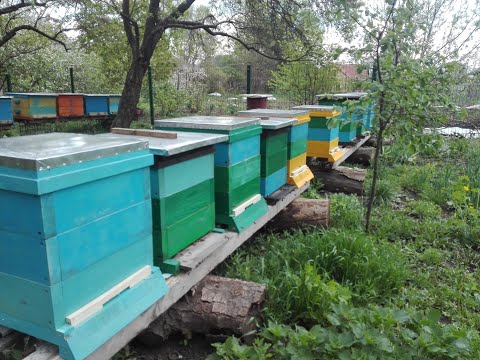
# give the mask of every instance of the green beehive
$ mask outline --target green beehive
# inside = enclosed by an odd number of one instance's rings
[[[155,124],[156,128],[180,131],[190,131],[204,133],[214,133],[228,135],[228,140],[215,145],[215,197],[216,223],[235,231],[241,231],[252,224],[257,219],[268,211],[266,203],[260,194],[260,169],[261,165],[260,146],[260,136],[262,132],[259,119],[247,119],[232,117],[197,116],[164,120],[157,120]]]
[[[217,134],[204,134],[189,132],[171,132],[150,130],[112,129],[113,134],[99,135],[103,137],[118,137],[137,138],[148,141],[150,151],[154,156],[154,164],[150,169],[153,221],[154,261],[165,271],[175,272],[175,262],[168,260],[200,238],[212,230],[215,226],[214,145],[221,142],[228,140],[228,136]]]

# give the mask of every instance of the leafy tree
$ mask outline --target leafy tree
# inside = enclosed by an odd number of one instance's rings
[[[448,90],[455,67],[444,55],[437,51],[425,50],[424,44],[417,41],[420,35],[428,31],[429,19],[422,16],[423,1],[399,0],[385,0],[383,5],[375,9],[361,8],[356,12],[349,11],[348,7],[344,9],[354,20],[364,32],[365,39],[364,46],[355,52],[356,57],[373,62],[377,76],[375,81],[363,84],[370,95],[364,99],[364,104],[372,100],[375,104],[375,123],[377,127],[377,144],[373,170],[372,184],[368,200],[366,219],[366,230],[369,230],[373,204],[375,198],[380,168],[381,151],[385,134],[389,134],[407,139],[410,147],[414,148],[421,136],[426,125],[438,124],[447,119],[443,108],[455,109],[448,99]]]

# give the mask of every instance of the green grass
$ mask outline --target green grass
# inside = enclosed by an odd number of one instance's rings
[[[224,268],[225,275],[265,283],[268,291],[265,315],[277,323],[270,323],[260,331],[258,341],[252,346],[245,346],[232,340],[219,346],[217,353],[222,358],[260,359],[269,356],[276,358],[366,358],[370,355],[379,358],[480,359],[478,330],[480,325],[480,140],[454,140],[441,143],[436,152],[428,147],[413,155],[398,143],[385,152],[375,205],[371,232],[368,236],[362,233],[364,212],[363,199],[352,195],[331,194],[331,228],[327,230],[302,231],[269,235],[258,239],[234,255]],[[363,347],[352,324],[361,327],[363,333],[373,333],[369,346]],[[404,314],[405,322],[398,322],[392,314]],[[310,197],[317,198],[319,194],[312,189]],[[305,325],[305,329],[288,325]]]

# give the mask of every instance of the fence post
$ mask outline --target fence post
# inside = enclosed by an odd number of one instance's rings
[[[75,89],[74,76],[74,71],[73,67],[70,67],[69,70],[70,74],[70,78],[71,92],[74,93],[75,93]]]
[[[154,124],[154,107],[153,90],[152,71],[151,66],[149,66],[148,69],[148,77],[149,95],[150,115],[150,122],[153,127]]]
[[[252,75],[252,67],[251,65],[247,65],[247,86],[246,93],[249,94],[251,93],[251,89]]]
[[[373,64],[372,75],[372,81],[376,81],[377,79],[377,71],[378,73],[377,65],[375,64]]]
[[[10,92],[12,92],[12,87],[11,78],[10,74],[6,74],[7,91]]]

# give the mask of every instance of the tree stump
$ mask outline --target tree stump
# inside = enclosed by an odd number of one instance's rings
[[[145,332],[140,335],[139,340],[148,345],[152,345],[164,341],[170,334],[181,333],[188,337],[193,333],[210,334],[244,335],[256,328],[256,323],[253,319],[259,319],[261,312],[261,306],[265,299],[266,286],[256,283],[216,276],[208,275],[177,303],[151,324]]]
[[[347,158],[346,162],[350,163],[361,164],[367,166],[368,166],[373,163],[374,158],[375,154],[375,148],[373,147],[361,147]]]
[[[276,216],[275,216],[268,225],[274,228],[281,230],[291,228],[300,227],[304,225],[309,225],[327,227],[329,223],[330,207],[329,199],[311,199],[297,198]]]
[[[329,192],[362,195],[363,191],[364,183],[367,172],[365,169],[353,168],[349,168],[340,166],[333,170],[323,170],[312,168],[315,177],[321,181],[323,185],[323,189]]]

